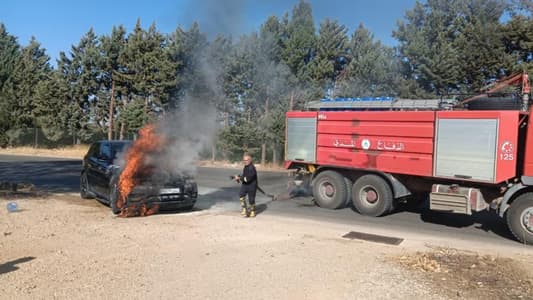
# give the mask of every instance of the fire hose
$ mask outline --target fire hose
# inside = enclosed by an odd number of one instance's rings
[[[276,196],[272,194],[266,193],[258,184],[257,186],[257,190],[266,196],[271,198],[271,200],[267,202],[271,202],[276,200]],[[238,177],[242,177],[238,175],[231,175],[230,178],[231,180],[235,180]],[[239,182],[240,182],[240,180],[236,181]]]

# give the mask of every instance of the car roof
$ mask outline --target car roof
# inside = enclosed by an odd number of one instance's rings
[[[133,142],[132,140],[100,140],[96,142],[99,143],[103,143],[120,144],[129,144]]]

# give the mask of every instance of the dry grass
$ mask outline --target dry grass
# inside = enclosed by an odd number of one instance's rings
[[[90,145],[76,145],[62,148],[48,149],[37,148],[29,147],[20,147],[0,149],[0,154],[24,155],[31,156],[57,157],[64,158],[72,158],[81,159],[86,153]]]
[[[499,257],[488,255],[482,255],[446,248],[438,248],[429,252],[421,252],[411,255],[406,255],[392,259],[395,263],[420,274],[434,285],[436,289],[440,290],[451,298],[486,299],[533,299],[533,278],[531,273],[527,271],[531,266],[510,258]]]

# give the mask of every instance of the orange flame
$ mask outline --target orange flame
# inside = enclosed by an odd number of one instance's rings
[[[156,126],[152,124],[148,124],[141,129],[139,133],[139,138],[132,145],[128,151],[126,157],[126,165],[120,176],[118,184],[119,190],[119,196],[117,200],[117,207],[121,209],[121,215],[129,215],[124,205],[128,196],[129,196],[135,186],[139,184],[139,178],[143,173],[148,155],[155,153],[161,150],[164,143],[164,139],[156,133]],[[148,215],[151,211],[145,208],[143,213],[139,215]]]

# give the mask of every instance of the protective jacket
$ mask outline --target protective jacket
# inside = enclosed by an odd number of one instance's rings
[[[246,185],[250,185],[257,186],[257,174],[255,166],[251,163],[250,164],[246,166],[243,168],[243,172],[241,178],[242,184]]]

